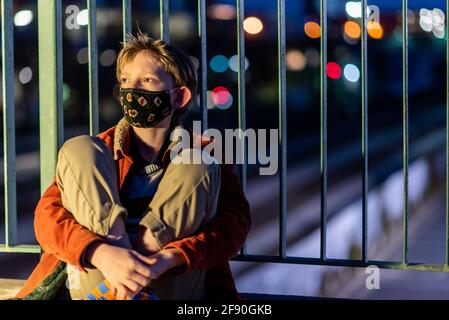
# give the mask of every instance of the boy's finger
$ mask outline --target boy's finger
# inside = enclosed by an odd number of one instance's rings
[[[138,293],[142,290],[143,286],[140,285],[134,281],[130,280],[129,280],[125,282],[126,290],[127,288],[126,296],[131,299]]]
[[[143,262],[139,260],[138,260],[135,266],[134,270],[141,275],[150,280],[151,272],[148,265]]]
[[[157,261],[157,259],[153,257],[147,257],[142,255],[137,252],[136,253],[136,257],[143,261],[145,263],[150,265],[154,265]]]
[[[141,254],[136,251],[133,252],[135,256],[143,262],[149,264],[153,264],[155,259],[152,259]]]
[[[124,300],[126,295],[126,288],[123,286],[121,285],[117,287],[116,301],[117,300]]]
[[[111,290],[110,288],[111,292],[111,296],[112,294],[115,298],[117,295],[117,291],[116,287],[111,285]]]
[[[145,276],[136,271],[132,276],[131,279],[132,280],[141,286],[144,287],[149,285],[151,280],[150,275],[151,275],[149,270],[147,269],[146,269],[149,275],[147,276]]]

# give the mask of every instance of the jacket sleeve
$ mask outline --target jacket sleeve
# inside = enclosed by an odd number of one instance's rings
[[[222,170],[220,192],[217,210],[217,215],[207,224],[201,228],[193,235],[167,244],[164,248],[178,248],[184,256],[187,262],[185,268],[181,268],[180,272],[201,269],[207,269],[213,266],[224,263],[236,255],[243,245],[251,225],[251,218],[249,204],[245,197],[238,177],[233,171],[232,165],[222,164],[221,166]]]
[[[61,195],[60,191],[54,179],[52,183],[43,194],[37,205],[35,210],[34,225],[37,240],[45,252],[55,255],[58,259],[73,265],[79,269],[84,270],[81,260],[83,254],[88,245],[101,239],[98,235],[89,230],[78,223],[70,212],[65,209],[62,204]]]

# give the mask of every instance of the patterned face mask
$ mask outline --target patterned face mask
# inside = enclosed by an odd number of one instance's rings
[[[120,102],[126,120],[132,125],[137,127],[148,128],[153,127],[167,117],[171,112],[172,108],[170,98],[170,92],[175,89],[163,91],[150,91],[142,89],[124,89],[120,88]]]

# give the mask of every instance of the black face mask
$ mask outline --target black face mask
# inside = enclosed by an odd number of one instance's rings
[[[120,102],[126,120],[132,125],[137,127],[148,128],[153,127],[164,119],[169,116],[172,110],[172,107],[170,99],[170,92],[175,89],[163,91],[150,91],[142,89],[126,89],[120,88]]]

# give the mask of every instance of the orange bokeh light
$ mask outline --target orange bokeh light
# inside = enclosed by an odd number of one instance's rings
[[[361,29],[358,23],[357,23],[353,21],[347,21],[344,26],[344,31],[346,35],[350,38],[355,39],[359,39],[361,35]]]
[[[255,17],[249,17],[244,20],[243,26],[246,32],[252,34],[256,34],[262,31],[263,29],[263,24],[261,20]]]
[[[319,24],[315,22],[309,21],[304,26],[304,30],[306,35],[311,38],[315,39],[320,37],[321,31],[320,25]]]
[[[367,25],[367,31],[370,36],[374,39],[381,39],[383,36],[383,29],[381,25],[377,22],[371,21],[369,21]]]

